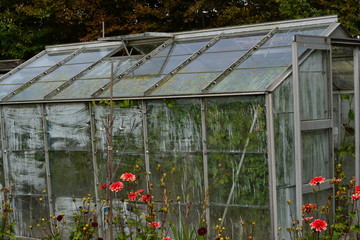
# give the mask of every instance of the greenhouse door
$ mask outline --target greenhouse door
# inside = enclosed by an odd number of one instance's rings
[[[321,191],[317,197],[317,203],[322,205],[326,202],[328,193],[332,191],[330,180],[333,176],[333,170],[332,111],[332,102],[331,65],[331,48],[330,39],[321,37],[305,36],[296,35],[293,44],[293,74],[294,106],[295,149],[296,179],[296,200],[297,218],[301,220],[301,208],[304,203],[315,203],[313,188],[309,183],[312,178],[319,176],[326,178],[325,183],[321,184]]]

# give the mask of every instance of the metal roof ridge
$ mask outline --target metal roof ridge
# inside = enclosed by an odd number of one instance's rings
[[[45,46],[45,50],[49,52],[66,51],[74,50],[78,49],[82,47],[90,48],[101,47],[111,46],[123,44],[122,43],[121,41],[114,41],[110,42],[106,41],[92,41],[90,42],[82,42],[65,44],[51,45]]]

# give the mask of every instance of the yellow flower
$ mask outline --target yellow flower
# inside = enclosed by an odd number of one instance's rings
[[[30,224],[29,229],[32,229],[34,227],[31,225]]]
[[[44,189],[43,191],[42,189],[42,193],[46,194],[44,193],[48,192]]]
[[[37,200],[42,201],[43,201],[43,198],[41,197]]]
[[[219,218],[218,221],[222,221],[222,218]]]

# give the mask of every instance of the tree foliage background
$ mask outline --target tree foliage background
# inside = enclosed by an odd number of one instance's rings
[[[0,59],[18,58],[27,59],[43,49],[45,45],[95,40],[101,36],[101,23],[105,21],[105,36],[111,36],[150,31],[163,32],[190,30],[273,21],[335,14],[339,16],[340,22],[354,35],[360,35],[360,0],[227,0],[110,0],[68,0],[64,1],[54,0],[0,0]]]

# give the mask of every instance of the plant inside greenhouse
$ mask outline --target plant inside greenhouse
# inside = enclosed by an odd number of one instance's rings
[[[0,77],[0,180],[2,212],[0,235],[4,239],[123,239],[174,240],[231,239],[278,240],[333,239],[346,240],[359,238],[360,132],[360,72],[360,41],[349,34],[335,15],[321,17],[172,33],[154,32],[100,38],[96,41],[48,46],[41,52]]]

